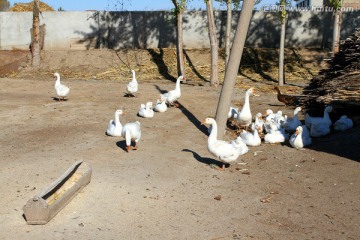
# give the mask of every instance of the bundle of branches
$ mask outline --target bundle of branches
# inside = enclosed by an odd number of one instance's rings
[[[360,27],[354,33],[340,43],[340,51],[331,60],[329,64],[329,68],[322,70],[318,76],[314,77],[309,86],[305,91],[311,90],[313,98],[307,102],[307,107],[310,111],[315,110],[323,109],[323,106],[331,104],[336,108],[344,109],[352,108],[352,111],[357,111],[356,109],[360,110]],[[347,112],[347,110],[341,112]]]
[[[14,12],[32,12],[33,10],[33,8],[34,2],[32,1],[28,3],[15,3],[15,5],[7,11]],[[41,12],[48,11],[55,11],[54,9],[45,3],[40,1],[39,6]]]

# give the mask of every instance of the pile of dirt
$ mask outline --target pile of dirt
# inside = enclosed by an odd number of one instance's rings
[[[32,12],[33,10],[33,8],[34,2],[32,1],[28,3],[15,3],[13,7],[12,7],[7,11],[14,12]],[[55,11],[54,9],[47,4],[43,2],[40,1],[39,6],[41,12],[50,11]]]
[[[360,111],[360,29],[356,29],[354,33],[340,43],[340,51],[333,57],[329,63],[329,67],[321,71],[319,75],[313,78],[309,86],[305,91],[307,92],[310,90],[313,97],[307,104],[311,111],[315,111],[318,109],[322,111],[324,105],[331,105],[345,114],[349,115],[358,114]]]

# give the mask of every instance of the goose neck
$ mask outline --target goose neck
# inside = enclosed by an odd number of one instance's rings
[[[217,123],[215,122],[214,121],[211,125],[212,127],[208,140],[209,144],[211,142],[213,142],[217,140]]]
[[[116,113],[115,114],[115,123],[117,127],[122,128],[122,125],[120,121],[120,115]]]

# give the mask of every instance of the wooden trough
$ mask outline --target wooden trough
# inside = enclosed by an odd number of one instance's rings
[[[92,169],[89,164],[83,161],[77,161],[61,176],[53,182],[45,189],[31,199],[24,205],[23,209],[25,218],[28,224],[45,224],[51,219],[64,207],[75,197],[78,192],[90,182],[91,177]]]

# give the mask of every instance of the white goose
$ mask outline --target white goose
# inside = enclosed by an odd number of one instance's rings
[[[128,97],[132,96],[136,96],[134,95],[138,90],[138,83],[135,75],[135,71],[133,70],[131,70],[132,74],[132,81],[130,81],[127,85],[126,89],[127,91],[127,95]]]
[[[126,148],[127,152],[129,152],[129,150],[136,150],[137,148],[137,144],[141,137],[141,133],[140,124],[141,123],[137,121],[135,122],[126,123],[123,127],[119,119],[119,116],[124,114],[122,110],[116,110],[115,115],[115,120],[110,120],[106,133],[110,136],[122,136],[125,138],[127,147]],[[133,140],[135,143],[134,147],[131,144]]]
[[[55,87],[56,93],[59,96],[58,101],[66,99],[64,98],[69,94],[70,88],[68,86],[61,84],[60,79],[60,74],[56,72],[55,74],[54,72],[54,77],[56,77]]]
[[[265,122],[269,123],[270,122],[272,121],[270,120],[274,120],[275,116],[275,115],[271,109],[267,109],[265,113],[263,114],[265,117]]]
[[[163,94],[160,94],[160,100],[158,99],[157,98],[157,102],[155,106],[154,107],[154,111],[159,112],[166,112],[167,110],[166,100]]]
[[[230,143],[222,140],[218,140],[217,137],[217,124],[214,118],[206,118],[202,124],[209,124],[212,128],[211,132],[208,138],[208,151],[222,162],[224,163],[222,166],[221,170],[225,170],[225,163],[229,163],[234,161],[238,159],[239,156],[244,154],[248,152],[248,148],[241,138],[239,137],[231,142]]]
[[[252,122],[252,116],[250,106],[250,102],[249,100],[250,96],[255,95],[255,90],[252,88],[251,88],[247,90],[245,94],[245,101],[242,110],[239,112],[238,113],[237,120],[238,124],[242,127],[248,127]]]
[[[259,129],[259,131],[261,134],[264,130],[264,122],[262,118],[262,114],[261,113],[257,113],[255,117],[255,123],[254,121],[255,127],[255,129]]]
[[[269,123],[265,123],[265,128],[267,133],[264,138],[265,143],[279,143],[284,142],[284,141],[289,139],[289,136],[282,127],[273,120],[272,119]]]
[[[331,130],[330,131],[330,126],[322,123],[312,123],[310,129],[310,133],[311,137],[321,137],[329,134]]]
[[[282,125],[286,131],[290,132],[294,132],[298,126],[301,126],[302,124],[298,117],[298,113],[301,112],[302,108],[300,107],[296,107],[294,111],[293,118],[287,118],[283,124]]]
[[[326,106],[324,110],[324,114],[323,117],[312,117],[308,114],[306,114],[305,120],[305,124],[310,130],[312,124],[315,124],[319,126],[323,125],[326,126],[331,126],[332,122],[329,116],[329,113],[333,111],[333,108],[330,106]]]
[[[340,117],[341,118],[337,120],[334,124],[334,129],[337,131],[344,131],[353,127],[353,121],[345,115],[344,115]]]
[[[297,127],[294,134],[291,136],[289,141],[291,146],[297,149],[300,149],[304,147],[312,144],[312,140],[308,129],[305,124]]]
[[[147,102],[146,105],[142,104],[141,105],[139,110],[138,115],[145,118],[152,118],[154,115],[153,107],[153,103],[151,102]]]
[[[175,89],[167,92],[168,93],[163,94],[166,100],[166,103],[170,106],[174,105],[175,103],[181,96],[180,82],[183,80],[183,76],[179,76],[176,81]]]
[[[252,128],[253,132],[248,132],[244,130],[240,133],[240,136],[245,144],[248,146],[260,146],[261,144],[261,139],[259,135],[259,132],[261,132],[261,128],[259,125],[257,129],[254,127],[257,125],[253,124],[252,123]]]

